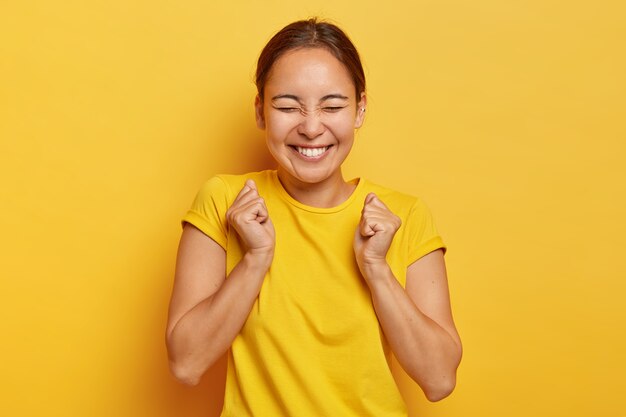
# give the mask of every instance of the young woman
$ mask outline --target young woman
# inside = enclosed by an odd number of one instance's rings
[[[334,25],[313,19],[289,24],[271,39],[259,57],[257,72],[256,122],[265,132],[268,147],[277,164],[277,169],[240,175],[218,175],[205,183],[184,219],[167,331],[167,342],[172,373],[183,382],[196,385],[205,371],[228,350],[228,366],[223,416],[352,416],[356,417],[407,416],[407,412],[389,367],[392,353],[432,402],[446,397],[454,389],[456,372],[461,356],[461,344],[451,314],[444,258],[445,247],[435,228],[430,214],[421,200],[360,179],[345,181],[340,167],[353,146],[355,130],[363,124],[367,104],[364,73],[356,49],[344,33]]]

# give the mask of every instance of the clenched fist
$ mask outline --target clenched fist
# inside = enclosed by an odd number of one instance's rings
[[[256,185],[253,180],[247,180],[244,186],[226,213],[227,220],[230,226],[234,228],[244,243],[246,252],[252,254],[273,255],[275,243],[275,231],[263,198],[259,194]]]
[[[356,258],[359,268],[366,279],[372,268],[386,265],[386,256],[395,234],[401,225],[401,219],[390,211],[384,203],[373,193],[369,193],[365,200],[360,221],[356,230],[353,245]]]

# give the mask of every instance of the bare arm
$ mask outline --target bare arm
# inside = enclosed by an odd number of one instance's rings
[[[460,362],[462,351],[461,343],[452,318],[443,253],[439,250],[429,253],[408,267],[406,290],[398,283],[386,261],[385,256],[394,234],[399,226],[399,219],[388,210],[380,200],[368,197],[366,201],[361,223],[355,237],[355,252],[360,269],[371,291],[373,303],[379,322],[388,341],[399,362],[405,370],[420,386],[429,400],[437,401],[449,395],[454,388],[456,381],[456,370]],[[378,234],[378,242],[374,239]]]
[[[442,251],[437,250],[423,257],[410,266],[407,272],[407,289],[403,289],[394,276],[388,266],[382,266],[378,269],[371,269],[367,281],[371,291],[374,308],[384,333],[396,357],[405,370],[421,387],[429,400],[437,401],[446,397],[453,391],[456,383],[456,370],[460,362],[462,350],[460,340],[452,319],[449,302],[447,283]]]
[[[230,346],[243,326],[258,295],[265,275],[273,259],[274,230],[263,202],[258,195],[255,187],[253,182],[243,189],[229,210],[227,217],[231,225],[236,228],[246,245],[246,251],[242,259],[231,272],[227,280],[225,276],[226,254],[222,247],[195,227],[187,224],[184,228],[178,251],[175,280],[170,306],[166,337],[171,370],[178,379],[188,384],[197,384],[204,373]]]

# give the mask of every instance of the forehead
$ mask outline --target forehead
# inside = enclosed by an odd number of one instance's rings
[[[287,52],[276,60],[271,70],[265,87],[266,97],[280,94],[295,93],[300,96],[321,94],[320,96],[339,93],[352,98],[355,94],[355,87],[352,79],[346,68],[334,55],[324,48],[302,48]]]

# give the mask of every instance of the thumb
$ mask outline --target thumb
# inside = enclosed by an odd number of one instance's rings
[[[257,190],[257,187],[255,183],[252,179],[247,179],[245,183],[246,185],[252,189]]]
[[[358,229],[359,232],[362,237],[370,237],[375,235],[378,230],[378,226],[376,223],[372,223],[368,218],[362,217],[361,221],[359,222]]]
[[[377,198],[376,194],[372,192],[368,193],[365,200],[365,204],[369,204],[370,203],[375,199]]]

